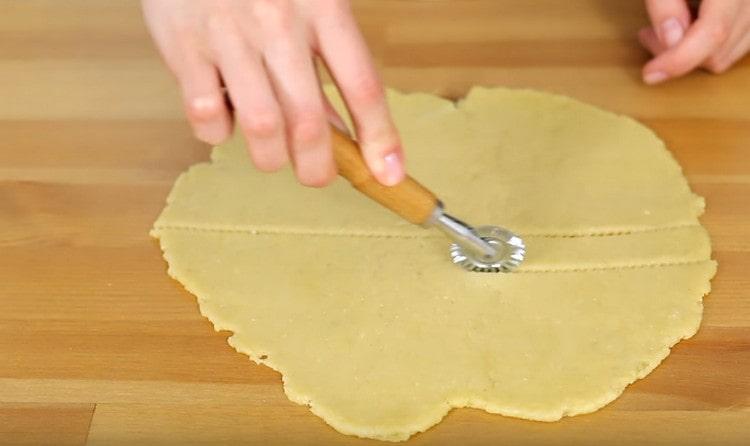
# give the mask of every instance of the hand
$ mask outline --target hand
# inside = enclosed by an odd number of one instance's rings
[[[341,92],[352,116],[365,160],[378,180],[385,185],[397,184],[404,177],[403,158],[398,135],[388,110],[383,89],[363,38],[346,0],[143,0],[144,15],[149,28],[165,61],[177,78],[183,94],[187,116],[197,137],[211,144],[218,144],[230,136],[234,120],[221,86],[226,87],[237,121],[249,143],[251,157],[258,170],[277,171],[291,158],[300,183],[311,186],[325,186],[337,175],[330,144],[329,122],[344,126],[322,93],[314,61],[316,55],[325,61]]]
[[[655,57],[643,67],[643,79],[648,84],[657,84],[669,79],[681,76],[701,66],[713,73],[722,73],[743,57],[750,49],[750,0],[703,0],[700,5],[697,19],[692,21],[687,0],[646,0],[647,8],[653,27],[642,28],[639,33],[639,40]]]

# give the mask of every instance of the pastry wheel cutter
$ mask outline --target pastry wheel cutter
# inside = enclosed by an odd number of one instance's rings
[[[390,187],[380,184],[371,173],[367,167],[356,142],[336,128],[332,128],[332,146],[339,174],[349,181],[355,189],[394,212],[409,222],[428,228],[437,228],[452,240],[449,251],[452,262],[469,271],[482,272],[511,272],[523,261],[525,254],[525,245],[521,238],[508,230],[497,226],[482,226],[474,228],[444,212],[443,205],[433,193],[408,175],[401,183]]]

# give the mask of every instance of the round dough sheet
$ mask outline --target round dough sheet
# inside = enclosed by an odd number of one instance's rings
[[[644,377],[668,355],[670,346],[696,333],[702,316],[702,299],[715,272],[708,235],[697,219],[703,211],[703,200],[691,192],[681,170],[663,144],[651,131],[634,121],[564,97],[524,90],[475,88],[458,104],[430,95],[389,92],[389,100],[404,143],[410,173],[440,196],[449,212],[474,223],[502,225],[525,237],[528,260],[513,274],[467,273],[449,262],[447,241],[441,234],[410,225],[357,193],[343,179],[323,190],[300,187],[289,170],[272,176],[255,171],[240,137],[214,149],[211,162],[194,165],[178,179],[152,232],[160,241],[170,274],[196,296],[202,313],[219,329],[234,332],[228,341],[235,349],[280,372],[288,398],[306,406],[341,433],[392,441],[403,440],[438,423],[453,407],[473,407],[508,416],[545,421],[595,411],[615,399],[632,381]]]

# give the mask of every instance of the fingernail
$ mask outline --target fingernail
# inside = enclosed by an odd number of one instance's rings
[[[383,171],[382,178],[385,185],[392,186],[397,184],[402,181],[405,175],[405,172],[401,155],[399,151],[394,151],[383,157]]]
[[[211,95],[197,97],[192,99],[189,105],[189,113],[195,118],[201,120],[208,120],[216,118],[221,112],[222,104],[218,97]]]
[[[678,44],[682,39],[684,35],[683,25],[675,18],[669,18],[663,22],[660,26],[661,30],[660,29],[661,34],[664,44],[668,47],[672,47]]]
[[[654,72],[646,73],[643,78],[645,83],[649,85],[654,85],[662,82],[667,80],[668,76],[666,73],[659,71]]]

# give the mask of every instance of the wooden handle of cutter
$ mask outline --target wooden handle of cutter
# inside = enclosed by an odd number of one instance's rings
[[[339,174],[350,182],[356,189],[407,220],[415,224],[423,224],[429,219],[438,203],[438,199],[433,193],[409,176],[395,186],[385,186],[379,183],[369,170],[361,154],[359,147],[356,142],[336,128],[331,127],[333,151]]]

